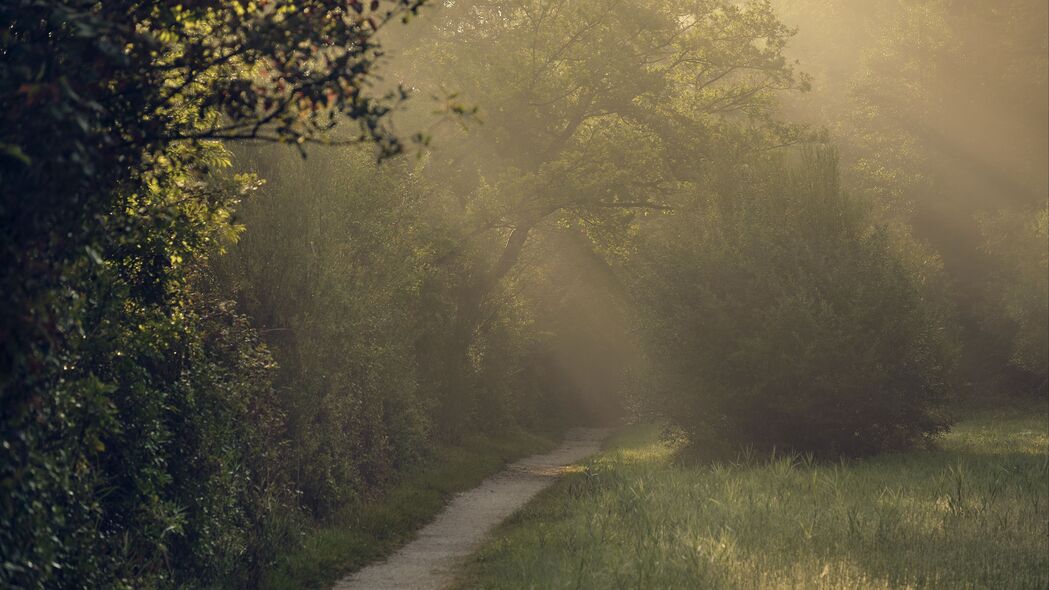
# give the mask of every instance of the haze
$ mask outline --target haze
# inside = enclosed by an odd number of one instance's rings
[[[1049,583],[1049,7],[1044,0],[310,0],[105,2],[7,0],[0,5],[0,342],[0,586],[15,588],[1045,588]]]

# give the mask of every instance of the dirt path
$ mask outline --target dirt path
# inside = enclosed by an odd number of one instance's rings
[[[451,569],[458,561],[475,551],[488,533],[499,523],[521,507],[537,493],[551,484],[569,466],[597,451],[608,430],[579,428],[569,431],[563,444],[551,453],[529,457],[512,464],[501,472],[487,479],[474,489],[458,494],[436,519],[420,531],[417,538],[384,561],[367,567],[339,581],[333,590],[438,590],[452,582]]]

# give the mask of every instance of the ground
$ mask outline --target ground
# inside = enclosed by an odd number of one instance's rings
[[[382,495],[348,506],[328,523],[319,523],[302,531],[302,544],[282,554],[280,559],[265,572],[260,586],[265,590],[299,590],[328,587],[342,576],[389,554],[412,539],[418,530],[437,515],[455,494],[475,487],[487,477],[498,472],[508,463],[533,454],[551,450],[558,445],[558,434],[537,434],[511,429],[498,436],[476,436],[465,439],[458,445],[441,447]]]
[[[490,541],[458,572],[458,588],[898,588],[902,587],[1049,588],[1049,418],[1044,403],[1029,408],[975,412],[962,421],[935,448],[827,464],[799,456],[743,457],[719,463],[689,464],[661,435],[662,428],[650,425],[627,428],[610,442],[607,450],[548,490],[500,527]]]
[[[597,451],[608,434],[606,430],[577,428],[569,431],[559,448],[545,454],[532,456],[516,462],[469,491],[457,495],[435,520],[420,531],[416,539],[382,562],[373,564],[337,583],[334,590],[440,590],[452,582],[451,568],[460,560],[470,555],[494,527],[525,504],[541,490],[552,484],[566,469]]]

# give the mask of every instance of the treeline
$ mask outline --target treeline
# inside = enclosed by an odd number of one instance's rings
[[[395,21],[416,12],[416,2],[342,3],[302,0],[244,5],[213,2],[6,3],[0,7],[0,100],[6,113],[0,137],[2,337],[0,583],[15,587],[257,586],[261,574],[303,529],[381,491],[443,444],[466,435],[611,418],[630,410],[676,422],[698,447],[790,448],[828,456],[866,454],[928,443],[950,426],[952,402],[972,375],[957,372],[958,360],[990,350],[984,376],[1034,388],[1046,378],[1046,209],[1035,166],[1009,175],[1034,182],[1033,198],[965,212],[982,232],[964,245],[995,262],[995,275],[963,272],[911,211],[951,191],[949,166],[927,164],[945,143],[929,132],[916,138],[896,101],[929,111],[934,88],[874,76],[940,61],[905,44],[928,31],[896,26],[919,11],[945,36],[973,49],[983,41],[969,26],[983,17],[950,3],[899,2],[900,10],[880,13],[873,34],[897,35],[872,43],[865,77],[844,81],[812,51],[800,67],[791,57],[792,31],[769,2],[487,1],[440,4],[402,28]],[[1022,36],[998,79],[1012,97],[1045,94],[1044,76],[1019,79],[1012,72],[1044,61],[1036,36]],[[1020,13],[993,21],[1004,41],[1031,21]],[[781,1],[783,14],[815,15],[818,2]],[[825,102],[831,115],[808,126],[796,123]],[[820,76],[856,90],[828,97]],[[395,58],[379,64],[378,30]],[[842,16],[842,32],[867,26]]]
[[[947,282],[943,291],[954,309],[960,349],[959,386],[967,397],[1045,389],[1046,363],[1049,358],[1049,299],[1046,292],[1046,200],[1049,193],[1049,108],[1049,54],[1046,50],[1048,7],[1042,2],[974,3],[950,0],[931,2],[895,1],[868,3],[852,0],[777,0],[773,3],[785,21],[799,28],[790,50],[817,79],[813,92],[803,98],[787,98],[784,110],[790,117],[826,125],[843,158],[843,175],[851,192],[871,205],[878,220],[897,234],[907,234],[942,262]]]

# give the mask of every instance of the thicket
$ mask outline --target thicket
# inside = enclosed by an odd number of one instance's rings
[[[390,0],[351,12],[340,4],[307,0],[268,7],[217,2],[13,2],[0,3],[0,233],[0,405],[0,586],[17,588],[190,586],[213,580],[248,583],[277,548],[278,516],[295,503],[282,452],[283,415],[273,400],[271,357],[248,321],[212,286],[207,265],[240,231],[230,218],[235,205],[254,185],[250,178],[231,175],[221,139],[262,138],[300,143],[323,140],[335,120],[359,122],[359,133],[345,135],[346,141],[375,141],[390,153],[400,146],[381,120],[393,101],[360,94],[378,52],[371,38],[380,23],[409,13],[417,4]]]
[[[490,250],[462,251],[453,265],[445,262],[449,251],[464,241],[460,225],[440,210],[449,196],[418,172],[419,161],[409,158],[377,165],[373,153],[356,148],[312,153],[306,161],[278,148],[243,150],[243,165],[266,172],[269,179],[258,196],[238,210],[239,219],[251,228],[216,266],[220,279],[267,340],[278,366],[275,382],[280,407],[286,418],[290,474],[306,506],[315,517],[326,518],[348,503],[368,497],[426,454],[436,441],[453,442],[466,433],[495,433],[514,426],[538,426],[565,407],[539,386],[544,340],[535,329],[531,301],[497,288],[480,325],[464,336],[456,328],[462,312],[455,304],[471,273],[494,263]]]
[[[668,221],[639,249],[637,292],[645,310],[644,328],[652,345],[653,369],[662,374],[665,415],[688,433],[693,444],[722,449],[743,445],[829,455],[856,455],[910,447],[945,431],[951,422],[945,414],[952,357],[941,308],[925,287],[924,268],[910,264],[885,229],[873,225],[863,204],[849,198],[840,187],[835,156],[824,151],[807,154],[800,164],[769,163],[729,195],[709,195]]]
[[[988,289],[983,296],[990,300],[989,307],[997,312],[984,320],[990,323],[999,323],[1003,318],[1007,325],[996,329],[1010,335],[1010,363],[1036,377],[1040,393],[1045,395],[1049,373],[1049,266],[1049,208],[1044,206],[1040,209],[1002,210],[993,215],[983,215],[980,221],[986,251],[996,263],[996,269],[992,277],[998,287]]]

